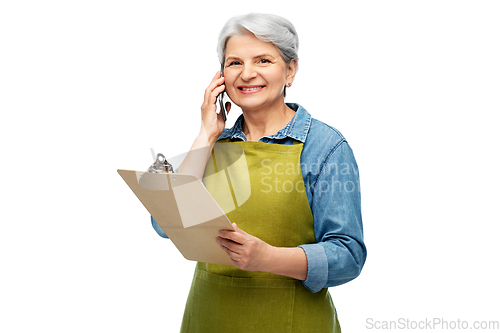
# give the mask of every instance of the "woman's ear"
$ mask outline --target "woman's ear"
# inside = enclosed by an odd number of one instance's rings
[[[298,67],[298,62],[296,59],[292,59],[288,65],[287,69],[287,73],[286,82],[288,83],[292,83],[295,77]]]

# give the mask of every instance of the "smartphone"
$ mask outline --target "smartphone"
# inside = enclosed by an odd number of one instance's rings
[[[227,119],[225,106],[224,99],[225,90],[217,96],[218,101],[220,106],[220,111],[222,114],[223,120],[226,121]],[[223,76],[223,73],[224,67],[225,66],[221,65],[221,76]]]

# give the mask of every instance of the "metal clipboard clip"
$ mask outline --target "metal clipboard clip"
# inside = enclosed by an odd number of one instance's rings
[[[152,154],[155,161],[148,169],[147,172],[158,173],[174,173],[173,166],[168,162],[163,154],[159,153],[155,156],[154,151],[151,147],[151,149]]]

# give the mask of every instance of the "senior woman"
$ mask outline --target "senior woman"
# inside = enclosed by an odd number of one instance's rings
[[[251,190],[243,203],[225,212],[234,225],[234,231],[220,231],[217,242],[232,260],[235,267],[198,262],[186,305],[181,332],[340,332],[340,326],[328,288],[348,282],[359,275],[366,259],[366,250],[363,239],[358,172],[353,153],[346,140],[337,130],[315,119],[301,105],[284,103],[286,89],[292,86],[298,66],[298,37],[293,25],[282,17],[266,14],[250,14],[231,18],[224,26],[219,36],[218,53],[224,73],[217,72],[205,92],[201,115],[202,124],[200,132],[178,172],[197,175],[216,199],[229,188],[226,183],[212,179],[216,171],[228,167],[212,161],[211,153],[219,144],[241,148],[246,162],[247,172],[232,172],[229,177],[233,187],[237,187],[239,175],[249,181]],[[226,130],[222,114],[217,112],[217,98],[224,90],[242,112],[232,128]],[[153,225],[160,235],[165,236],[153,219]],[[238,197],[237,188],[233,188],[232,197]],[[227,102],[226,107],[229,113],[231,103]]]

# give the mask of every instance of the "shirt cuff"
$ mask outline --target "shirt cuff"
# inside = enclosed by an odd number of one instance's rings
[[[306,244],[298,246],[303,249],[307,257],[308,269],[307,277],[305,281],[303,281],[303,285],[308,289],[314,293],[320,291],[327,284],[328,278],[328,263],[326,254],[324,249],[321,245],[317,244]]]

